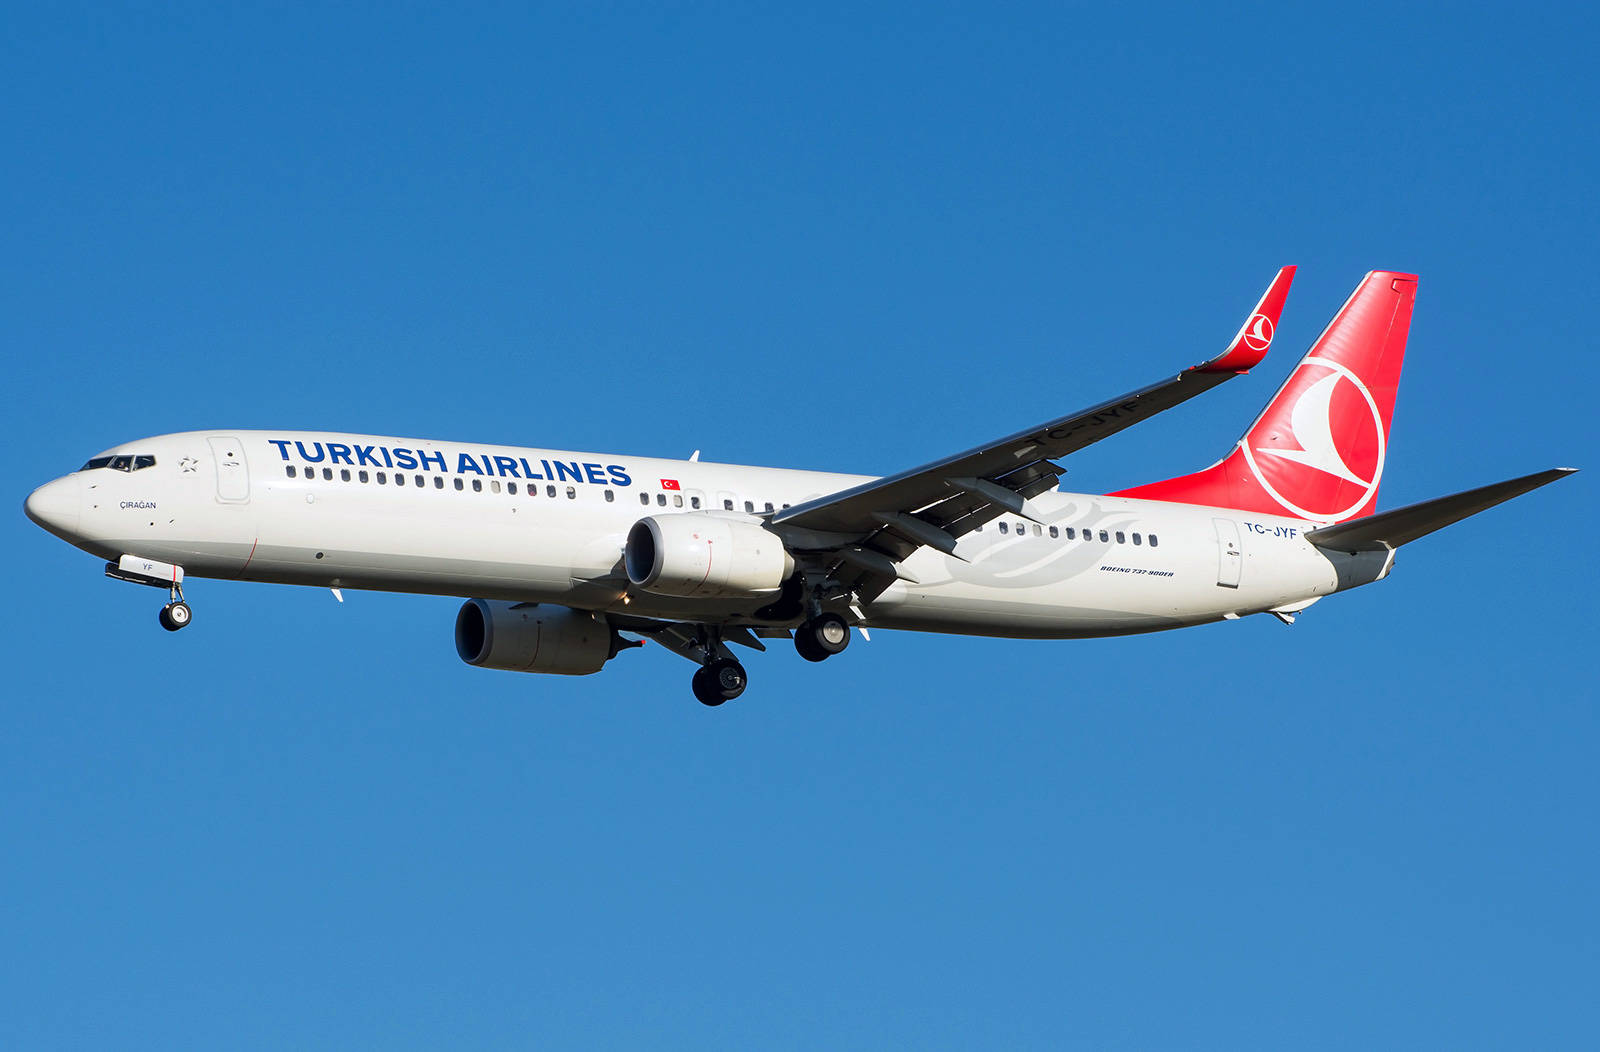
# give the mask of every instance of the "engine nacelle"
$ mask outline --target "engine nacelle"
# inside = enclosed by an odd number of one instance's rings
[[[478,667],[535,673],[570,675],[595,674],[617,651],[619,638],[602,615],[548,604],[516,603],[472,599],[463,604],[457,616],[454,635],[457,652],[464,662]]]
[[[778,537],[759,524],[701,514],[686,513],[642,518],[630,530],[624,551],[624,563],[631,584],[652,593],[691,598],[754,598],[777,592],[794,570],[794,562]]]

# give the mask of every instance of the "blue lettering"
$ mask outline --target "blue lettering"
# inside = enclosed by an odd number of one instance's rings
[[[540,460],[544,470],[543,478],[553,480],[555,476],[551,468],[550,462],[547,460]]]
[[[376,457],[373,453],[374,446],[354,446],[357,459],[357,463],[366,466],[379,467],[384,466]]]
[[[465,473],[484,474],[483,470],[469,454],[461,453],[458,459],[457,473]]]
[[[543,476],[534,472],[526,458],[521,458],[521,464],[525,473],[524,477],[531,480],[543,479]]]
[[[385,466],[390,467],[394,466],[393,462],[390,457],[390,450],[386,447],[380,447],[380,450],[383,454]]]
[[[620,487],[631,485],[631,478],[625,468],[619,465],[610,465],[606,467],[610,474],[613,484]]]
[[[303,459],[309,462],[320,462],[325,458],[324,446],[319,442],[313,444],[316,451],[316,456],[311,455],[306,449],[303,443],[297,440],[295,444],[300,455]]]
[[[554,464],[556,471],[555,480],[560,481],[568,479],[579,483],[584,481],[577,462],[558,462]]]
[[[354,466],[354,462],[351,458],[351,448],[343,443],[331,443],[327,446],[330,463],[342,463],[347,465]]]
[[[419,467],[426,470],[430,464],[434,464],[437,470],[441,472],[447,471],[447,466],[443,454],[438,452],[428,453],[417,450],[420,461]]]
[[[418,467],[418,462],[411,450],[403,448],[396,448],[394,451],[394,457],[399,467],[403,469],[414,469]]]
[[[517,464],[514,458],[506,456],[495,456],[494,463],[500,475],[515,478],[520,478]]]
[[[290,459],[287,448],[289,444],[289,440],[267,440],[269,443],[278,447],[282,459],[286,461]]]
[[[596,463],[585,463],[583,467],[588,482],[596,484],[603,484],[607,481],[602,470],[602,466]]]

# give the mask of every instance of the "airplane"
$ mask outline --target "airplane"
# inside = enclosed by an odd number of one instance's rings
[[[173,632],[192,623],[182,584],[188,576],[314,586],[430,594],[464,597],[453,627],[458,656],[477,667],[560,675],[594,674],[622,652],[653,641],[694,663],[693,695],[710,707],[741,696],[749,677],[731,647],[766,650],[765,640],[790,639],[803,659],[820,663],[875,628],[1015,638],[1065,639],[1142,633],[1268,614],[1288,623],[1322,597],[1385,579],[1401,545],[1574,472],[1560,467],[1382,513],[1376,505],[1418,277],[1388,270],[1368,273],[1267,406],[1222,460],[1194,473],[1100,495],[1060,491],[1063,458],[1255,368],[1269,350],[1296,268],[1284,266],[1221,354],[1141,390],[897,474],[873,477],[606,454],[326,432],[220,430],[164,435],[114,446],[26,497],[25,512],[37,525],[106,561],[106,576],[168,590],[159,623]]]

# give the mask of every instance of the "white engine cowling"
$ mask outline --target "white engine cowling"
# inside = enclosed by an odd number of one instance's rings
[[[603,616],[556,605],[492,601],[472,599],[463,604],[456,619],[455,646],[462,661],[478,667],[535,673],[570,675],[595,674],[616,652],[617,637]]]
[[[743,598],[764,596],[778,591],[794,569],[794,562],[778,537],[757,523],[688,513],[642,518],[630,529],[623,556],[630,583],[647,592],[690,598]]]

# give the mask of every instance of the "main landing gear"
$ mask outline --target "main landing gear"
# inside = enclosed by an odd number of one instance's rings
[[[820,662],[845,650],[850,640],[850,627],[843,617],[835,613],[828,612],[817,615],[800,625],[795,631],[794,640],[796,648],[801,657],[810,662]]]
[[[692,689],[697,699],[707,706],[718,706],[727,701],[738,698],[744,691],[748,682],[748,676],[743,666],[735,659],[723,658],[710,661],[695,673],[692,679]]]
[[[742,664],[730,656],[722,641],[722,631],[712,626],[701,625],[693,639],[681,638],[682,645],[674,648],[684,656],[704,662],[691,679],[694,696],[705,705],[714,707],[741,696],[748,684],[748,676]],[[794,629],[794,641],[798,653],[809,662],[820,662],[847,649],[852,633],[849,623],[842,614],[819,611]],[[748,644],[764,650],[752,637]],[[747,637],[747,630],[740,630]]]

